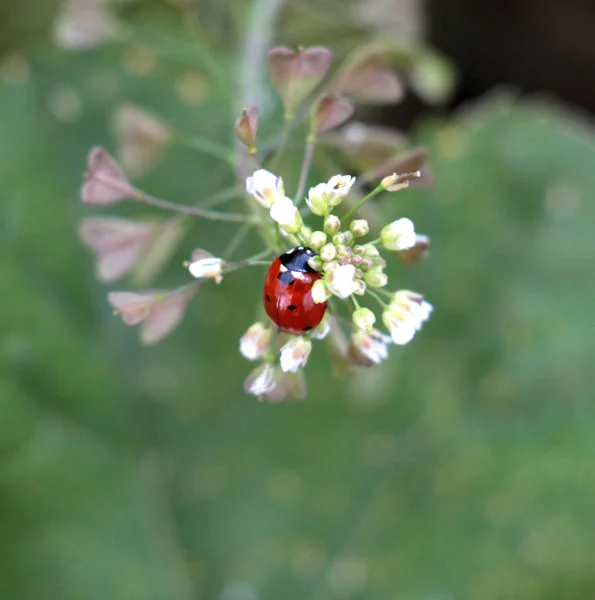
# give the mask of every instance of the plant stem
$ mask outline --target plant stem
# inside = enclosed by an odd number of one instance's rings
[[[157,198],[142,192],[134,198],[138,201],[151,206],[180,214],[199,217],[211,220],[233,222],[255,222],[252,218],[246,215],[237,213],[229,213],[213,211],[195,206],[181,205]]]
[[[316,136],[313,134],[308,134],[305,147],[304,155],[297,190],[294,199],[294,203],[297,207],[302,200],[306,185],[308,176],[311,166],[316,145]]]
[[[356,212],[369,200],[380,193],[386,189],[381,185],[379,185],[367,195],[358,203],[350,209],[348,211],[343,217],[343,219],[348,219]]]

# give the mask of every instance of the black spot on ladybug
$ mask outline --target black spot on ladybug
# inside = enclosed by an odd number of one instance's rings
[[[302,328],[302,331],[308,331],[312,329],[312,326],[307,326]]]
[[[270,302],[271,299],[269,294],[266,294],[266,301],[269,302]]]
[[[290,305],[286,308],[289,310],[294,311],[292,310],[297,310],[297,306],[293,305]]]
[[[294,277],[290,271],[283,271],[285,272],[280,272],[277,277],[281,282],[287,285],[290,285],[294,283]]]

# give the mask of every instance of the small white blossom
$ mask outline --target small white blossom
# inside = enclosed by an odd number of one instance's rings
[[[352,334],[351,339],[350,354],[356,363],[367,365],[378,364],[388,358],[388,351],[387,344],[391,341],[390,337],[384,335],[375,329],[368,332],[360,330]]]
[[[383,321],[390,333],[394,343],[400,345],[407,344],[414,336],[428,318],[434,308],[428,302],[424,301],[422,296],[406,290],[403,290],[396,293],[394,298],[389,307],[383,314]]]
[[[290,234],[298,233],[301,229],[303,224],[299,211],[290,198],[283,196],[279,196],[270,209],[270,215],[273,220],[277,222],[284,231]]]
[[[265,364],[258,367],[247,377],[244,383],[244,387],[245,391],[253,395],[260,397],[266,394],[272,393],[279,384],[280,378],[280,374],[276,367],[266,362]]]
[[[328,204],[332,207],[338,206],[346,198],[355,182],[356,178],[348,175],[337,175],[332,177],[329,180],[326,185],[325,194]]]
[[[250,327],[242,337],[240,340],[240,351],[243,356],[249,360],[256,360],[262,357],[268,350],[269,344],[271,337],[271,330],[261,323],[257,322]]]
[[[276,176],[272,173],[264,169],[261,169],[254,172],[253,175],[246,179],[246,191],[250,194],[255,197],[258,202],[265,208],[270,208],[275,202],[279,198],[284,196],[284,188],[282,178]]]
[[[213,278],[219,284],[222,280],[222,269],[224,262],[221,258],[215,257],[203,250],[195,250],[192,257],[192,261],[188,263],[185,263],[191,275],[196,278]]]
[[[381,242],[386,249],[399,251],[411,248],[416,245],[416,236],[413,222],[407,218],[402,218],[393,222],[386,226],[381,230],[380,237]]]
[[[355,266],[351,264],[338,266],[327,273],[326,280],[327,287],[331,293],[343,299],[347,298],[358,290],[359,286],[358,282],[355,279]]]
[[[301,336],[294,337],[281,348],[280,353],[280,361],[281,369],[285,372],[294,372],[306,364],[312,347],[311,341]]]

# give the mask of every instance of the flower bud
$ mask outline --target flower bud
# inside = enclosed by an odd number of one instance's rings
[[[270,210],[270,215],[273,220],[277,222],[282,229],[288,233],[293,234],[297,233],[302,229],[303,223],[302,219],[298,210],[290,199],[284,196],[276,199]]]
[[[250,149],[251,154],[254,154],[256,150],[255,145],[255,139],[258,126],[259,112],[257,107],[252,107],[249,109],[243,109],[241,115],[237,119],[235,123],[235,130],[237,138]]]
[[[336,248],[333,244],[329,243],[321,247],[320,252],[320,258],[326,262],[334,260],[336,256],[337,252]]]
[[[343,232],[340,232],[335,234],[332,238],[332,243],[336,245],[337,246],[346,244],[345,243],[345,237]]]
[[[376,320],[374,313],[368,308],[359,308],[354,311],[352,316],[352,320],[354,325],[359,329],[367,331],[371,330]]]
[[[325,199],[325,194],[326,184],[320,182],[317,186],[310,188],[306,202],[312,213],[319,216],[325,216],[330,212],[330,208]]]
[[[350,224],[350,230],[353,235],[357,237],[361,237],[367,235],[369,232],[369,225],[367,220],[363,219],[353,220]]]
[[[309,238],[309,246],[314,250],[318,250],[322,248],[326,243],[327,239],[327,235],[322,231],[314,231]]]
[[[270,329],[260,322],[257,322],[250,327],[242,337],[240,340],[240,353],[249,360],[256,360],[262,357],[268,350],[272,333]]]
[[[365,256],[370,257],[376,257],[380,254],[378,249],[372,244],[367,244],[365,245],[364,246],[365,252]]]
[[[324,266],[324,269],[325,273],[330,271],[338,267],[340,263],[336,260],[331,260],[333,261],[326,262]]]
[[[320,279],[313,284],[312,289],[312,298],[315,304],[320,304],[326,302],[331,295],[331,293],[326,284],[324,280]]]
[[[404,250],[413,247],[416,242],[416,238],[413,224],[411,220],[406,218],[402,218],[386,226],[380,231],[380,239],[383,246],[389,250]]]
[[[366,292],[366,285],[363,279],[358,279],[356,282],[356,288],[354,292],[357,295],[363,296]]]
[[[387,275],[382,272],[378,271],[374,271],[364,274],[364,280],[366,284],[373,288],[379,288],[383,287],[387,285],[388,279]]]
[[[343,245],[339,245],[337,246],[336,247],[336,252],[337,258],[339,261],[343,261],[349,257],[351,253],[349,248],[347,246]]]
[[[414,172],[398,174],[394,173],[383,178],[380,184],[386,191],[392,192],[407,188],[409,186],[409,182],[421,177],[421,171],[418,170]]]
[[[354,240],[354,236],[351,231],[344,231],[343,234],[344,244],[348,246],[351,246]]]
[[[222,280],[222,269],[224,265],[224,262],[221,258],[215,257],[207,251],[200,249],[196,249],[192,255],[192,261],[184,264],[188,269],[191,275],[196,278],[212,278],[219,284]]]
[[[310,340],[302,336],[295,336],[280,349],[280,365],[283,372],[295,372],[301,367],[305,365],[311,352],[312,344]]]
[[[317,272],[321,272],[324,268],[324,264],[320,256],[317,255],[312,257],[308,260],[308,265]]]
[[[364,246],[360,245],[355,245],[353,248],[354,255],[361,256],[365,255],[366,249]]]
[[[330,214],[326,216],[324,223],[324,231],[329,234],[333,234],[337,233],[340,229],[341,223],[340,219],[335,215]]]

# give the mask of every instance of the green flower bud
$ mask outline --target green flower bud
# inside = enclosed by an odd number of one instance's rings
[[[364,246],[360,245],[356,245],[353,247],[353,251],[355,255],[362,256],[365,254],[366,250],[366,249]]]
[[[347,246],[351,246],[354,240],[354,236],[350,231],[347,231],[343,232],[344,242]]]
[[[340,230],[341,226],[341,222],[339,218],[335,215],[329,214],[331,215],[326,216],[324,223],[324,231],[329,234],[335,234]]]
[[[314,256],[308,260],[308,263],[311,268],[318,272],[322,271],[324,267],[324,264],[320,256]]]
[[[354,236],[359,237],[366,236],[369,232],[369,225],[367,220],[363,219],[353,220],[350,224],[350,230]]]
[[[355,326],[359,329],[367,331],[371,330],[376,320],[376,318],[373,312],[367,308],[360,308],[355,310],[352,316],[352,320]]]
[[[310,189],[306,202],[311,211],[318,216],[324,216],[329,214],[330,208],[326,200],[325,193],[326,185],[322,183]]]
[[[330,244],[326,244],[320,248],[320,258],[326,262],[334,260],[337,254],[336,247],[332,244],[328,243]]]
[[[325,245],[327,240],[327,236],[324,232],[320,231],[314,231],[309,238],[309,246],[313,249],[318,251],[321,247]]]
[[[379,252],[377,248],[372,244],[366,244],[364,245],[365,251],[365,255],[369,257],[374,257],[379,256]]]
[[[344,232],[340,232],[333,235],[332,240],[333,244],[337,246],[342,245],[344,245],[345,241]]]
[[[350,249],[347,246],[343,245],[340,245],[336,246],[336,255],[339,260],[343,260],[349,257],[350,253]]]
[[[387,275],[380,271],[372,271],[364,274],[364,282],[371,287],[376,288],[380,288],[386,286],[388,279]]]

